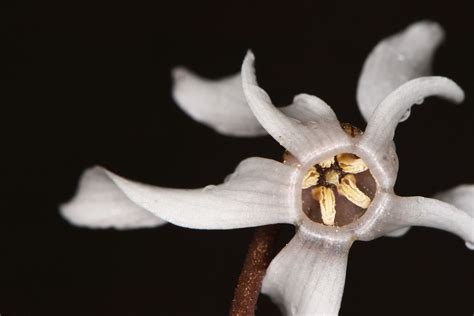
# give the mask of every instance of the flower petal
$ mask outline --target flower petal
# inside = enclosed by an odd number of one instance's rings
[[[459,209],[465,212],[474,218],[474,185],[468,185],[464,184],[443,192],[437,193],[433,198],[453,205]],[[404,235],[411,227],[406,227],[399,230],[386,234],[386,236],[393,237],[400,237]],[[474,250],[474,245],[469,245],[467,246]]]
[[[402,237],[403,236],[409,231],[411,227],[403,227],[405,228],[398,229],[394,231],[390,232],[389,232],[384,236],[390,237],[394,237],[394,238],[398,237]]]
[[[431,62],[435,51],[444,39],[444,32],[440,25],[434,22],[426,21],[422,21],[413,24],[402,31],[383,40],[375,47],[366,60],[362,70],[357,89],[357,99],[360,111],[367,122],[369,118],[383,99],[402,84],[412,79],[419,77],[426,76],[431,74]],[[404,114],[402,120],[406,119],[410,115],[409,110]]]
[[[105,228],[128,229],[152,227],[158,226],[166,223],[165,221],[132,202],[115,184],[107,175],[102,168],[96,167],[85,171],[81,177],[78,190],[73,199],[67,203],[61,205],[60,210],[61,214],[66,220],[75,225],[93,228]]]
[[[266,273],[262,286],[262,293],[269,295],[274,303],[280,306],[286,315],[337,315],[341,303],[344,287],[348,253],[351,244],[339,244],[316,240],[299,230],[290,242],[272,261]]]
[[[240,74],[241,73],[216,80],[211,80],[203,78],[182,67],[177,67],[172,72],[172,76],[174,80],[173,91],[173,97],[175,101],[180,107],[184,111],[195,120],[210,127],[220,133],[229,136],[250,137],[255,136],[266,135],[266,131],[262,127],[253,114],[248,105],[242,90],[242,82]]]
[[[435,198],[453,205],[461,210],[465,212],[472,218],[474,218],[474,185],[468,185],[460,185],[452,189],[436,194],[434,197]],[[465,243],[470,249],[474,250],[474,243],[470,242]],[[474,224],[472,228],[474,231]]]
[[[470,185],[464,184],[465,185],[460,185],[453,188],[436,194],[434,197],[435,198],[453,205],[469,214],[472,217],[474,217],[474,185]]]
[[[435,199],[420,197],[400,197],[392,195],[387,204],[385,215],[381,217],[381,222],[378,228],[380,232],[385,234],[405,227],[414,226],[426,226],[444,230],[457,235],[465,240],[468,245],[474,243],[474,217],[450,204]]]
[[[321,153],[328,152],[339,146],[345,146],[350,143],[349,136],[344,133],[333,111],[328,105],[318,98],[310,95],[300,95],[295,97],[294,104],[280,111],[273,105],[267,93],[259,87],[257,83],[253,64],[255,59],[253,54],[249,51],[246,56],[242,68],[243,89],[249,105],[257,119],[270,135],[297,158],[299,161],[305,161],[314,155],[314,149]],[[285,115],[286,112],[290,116]]]
[[[393,139],[396,128],[400,120],[406,112],[412,105],[422,103],[425,98],[431,96],[438,96],[449,100],[455,103],[459,103],[463,101],[464,97],[464,92],[457,84],[448,78],[431,76],[432,77],[421,77],[407,82],[388,95],[376,109],[372,115],[369,121],[365,132],[361,139],[360,145],[367,148],[375,155],[382,155],[387,152],[387,148]]]
[[[272,160],[260,158],[250,158],[241,162],[234,173],[228,177],[227,181],[220,185],[213,185],[198,189],[176,189],[156,187],[127,180],[107,171],[108,175],[117,185],[132,201],[169,222],[183,227],[203,229],[227,229],[257,226],[278,223],[294,223],[297,211],[292,193],[293,179],[298,171],[297,169]]]

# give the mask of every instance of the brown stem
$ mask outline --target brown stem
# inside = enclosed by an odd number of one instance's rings
[[[273,246],[278,230],[278,225],[270,225],[257,228],[252,241],[249,246],[248,252],[234,293],[234,296],[229,314],[231,316],[251,316],[255,315],[255,310],[263,279],[266,270],[272,258],[271,257]]]

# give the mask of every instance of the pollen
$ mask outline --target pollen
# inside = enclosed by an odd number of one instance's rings
[[[303,186],[302,184],[303,189],[310,188],[308,187],[315,186],[318,182],[319,178],[319,174],[315,167],[311,167],[305,176],[303,180]]]
[[[315,187],[312,191],[312,198],[318,201],[320,205],[322,222],[326,225],[330,226],[334,226],[335,222],[336,210],[336,200],[335,195],[332,189],[324,186]]]
[[[362,172],[368,169],[368,167],[364,162],[364,161],[353,154],[346,154],[348,153],[344,154],[337,155],[337,160],[341,169],[346,173],[350,173],[355,174]]]
[[[335,157],[331,157],[331,158],[324,160],[318,164],[320,165],[318,166],[321,166],[323,168],[328,168],[333,165],[335,161]]]
[[[342,153],[337,155],[323,160],[309,168],[302,182],[302,208],[307,217],[313,221],[328,226],[342,226],[347,225],[355,221],[362,216],[369,207],[375,196],[376,190],[376,183],[366,163],[359,157],[352,153]],[[341,126],[346,133],[353,137],[360,136],[363,132],[359,129],[347,123],[342,123]],[[287,154],[284,159],[285,163],[291,162],[291,155]]]
[[[312,220],[327,226],[342,226],[350,224],[364,214],[369,207],[375,195],[376,189],[376,183],[368,167],[362,159],[355,154],[347,153],[343,153],[323,161],[309,168],[302,182],[302,204],[303,212]]]
[[[340,194],[344,196],[350,201],[354,204],[364,209],[368,208],[372,200],[358,188],[356,184],[356,177],[352,174],[348,174],[342,178],[340,183],[337,186],[337,190]]]

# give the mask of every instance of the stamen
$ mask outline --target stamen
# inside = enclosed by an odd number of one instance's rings
[[[346,153],[337,155],[337,160],[340,167],[344,172],[349,173],[355,174],[360,173],[368,169],[368,167],[362,159],[353,154],[349,154]]]
[[[328,159],[324,160],[318,164],[323,168],[328,168],[332,166],[332,165],[335,161],[335,157],[334,156]]]
[[[336,213],[336,201],[334,193],[331,188],[323,187],[317,187],[312,190],[312,197],[319,202],[321,213],[322,220],[324,224],[330,226],[334,226]]]
[[[371,202],[370,198],[361,191],[359,189],[356,184],[356,178],[351,174],[345,176],[341,179],[341,183],[337,187],[338,192],[345,197],[350,201],[356,205],[364,209],[368,208]]]
[[[319,179],[319,174],[314,166],[308,170],[308,171],[303,180],[302,188],[304,189],[308,188],[317,184]]]

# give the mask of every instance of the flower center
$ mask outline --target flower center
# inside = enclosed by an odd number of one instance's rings
[[[319,223],[330,226],[343,226],[351,223],[357,219],[365,213],[375,195],[376,189],[376,183],[367,166],[362,159],[353,154],[347,153],[342,153],[320,162],[310,168],[303,179],[302,188],[302,208],[304,213],[312,220]]]
[[[376,189],[376,183],[366,164],[361,158],[354,154],[348,153],[342,153],[320,162],[309,168],[302,182],[302,209],[308,218],[316,222],[329,226],[343,226],[353,222],[363,215],[369,206],[375,195]],[[347,123],[341,123],[341,127],[346,133],[352,137],[357,137],[363,134],[361,130]],[[296,159],[289,152],[285,152],[283,159],[284,163],[289,164],[297,164]]]

